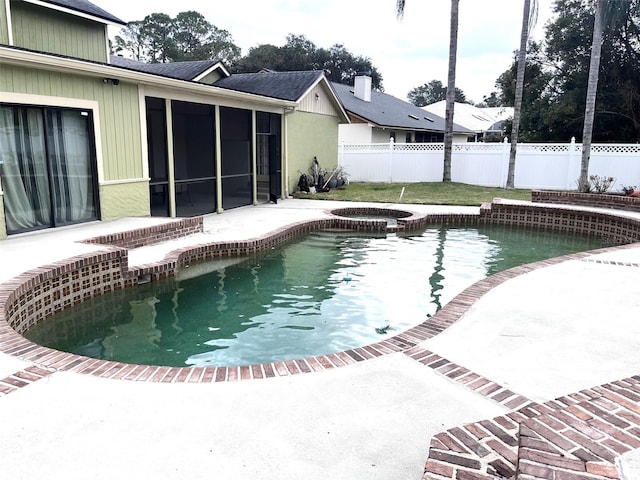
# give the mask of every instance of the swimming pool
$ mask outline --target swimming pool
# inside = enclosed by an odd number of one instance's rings
[[[183,269],[177,277],[96,297],[55,315],[28,330],[24,335],[40,344],[77,354],[129,363],[176,366],[245,365],[298,358],[340,351],[375,342],[421,323],[462,290],[484,277],[517,265],[570,253],[604,246],[602,239],[546,231],[493,226],[457,227],[432,226],[410,235],[361,235],[350,232],[314,232],[260,254],[191,265]]]

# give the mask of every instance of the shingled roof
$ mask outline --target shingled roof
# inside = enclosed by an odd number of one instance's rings
[[[445,119],[439,116],[424,110],[408,102],[399,99],[391,95],[376,91],[371,91],[371,101],[367,102],[355,96],[353,86],[336,83],[331,83],[344,107],[348,112],[371,123],[381,127],[423,131],[434,131],[443,132],[445,128]],[[472,133],[462,126],[455,124],[453,128],[455,132]]]
[[[218,65],[222,66],[221,62],[217,60],[187,61],[181,62],[158,63],[152,64],[142,62],[118,56],[110,56],[111,65],[161,76],[183,80],[192,81],[197,77],[213,67]]]
[[[297,101],[324,77],[323,71],[299,71],[283,72],[265,71],[261,73],[234,74],[226,78],[223,78],[214,83],[215,86],[237,91],[275,98],[284,100]]]
[[[65,9],[71,10],[103,20],[107,22],[122,25],[126,25],[126,22],[118,18],[92,3],[87,0],[41,0],[37,3],[51,4],[53,6],[61,7]]]

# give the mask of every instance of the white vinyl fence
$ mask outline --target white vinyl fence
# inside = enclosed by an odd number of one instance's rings
[[[339,145],[339,163],[349,175],[349,180],[359,182],[387,182],[391,183],[434,182],[442,181],[444,148],[443,143],[431,144],[412,143],[408,144],[395,144],[391,142],[382,144]],[[515,188],[569,190],[576,189],[580,170],[582,145],[573,142],[565,144],[519,144],[517,150],[515,177]],[[452,181],[490,187],[505,187],[507,178],[510,145],[505,139],[505,143],[454,143],[452,150]],[[610,191],[620,191],[623,186],[640,186],[640,144],[592,144],[589,174],[617,178]]]

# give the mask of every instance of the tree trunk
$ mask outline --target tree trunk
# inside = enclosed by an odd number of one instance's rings
[[[455,99],[455,79],[457,56],[457,45],[459,0],[451,0],[450,37],[449,55],[448,80],[446,98],[445,123],[444,146],[444,157],[443,182],[451,182],[451,167],[453,135],[453,123]]]
[[[529,23],[531,15],[531,0],[525,0],[524,5],[520,44],[520,49],[518,55],[518,59],[514,106],[514,112],[512,126],[510,152],[506,188],[510,189],[514,189],[516,159],[519,130],[524,83],[524,79],[526,63],[526,53],[529,30]]]
[[[582,154],[580,176],[578,182],[578,189],[585,192],[588,188],[588,174],[592,136],[594,123],[596,98],[598,81],[602,42],[602,27],[603,13],[605,0],[597,0],[592,41],[591,54],[586,99],[585,117],[584,119],[582,145]]]

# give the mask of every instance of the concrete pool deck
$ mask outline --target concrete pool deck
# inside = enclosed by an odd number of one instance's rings
[[[266,479],[421,479],[426,462],[431,471],[426,478],[488,479],[510,474],[502,459],[512,460],[514,449],[522,451],[519,478],[548,478],[558,468],[567,479],[614,478],[615,458],[640,446],[640,299],[638,283],[640,245],[632,245],[544,266],[494,284],[479,299],[473,298],[458,320],[441,333],[402,352],[388,353],[343,367],[241,382],[191,383],[124,381],[65,371],[55,371],[0,352],[0,478],[23,479],[41,478]],[[344,204],[306,200],[285,200],[277,204],[241,208],[205,217],[204,234],[130,251],[129,266],[157,261],[172,250],[204,241],[253,239],[292,222],[322,218],[327,210]],[[78,254],[100,250],[102,246],[77,243],[86,238],[148,225],[164,220],[143,218],[91,224],[16,236],[0,242],[0,284],[29,269]],[[477,213],[478,207],[447,207],[416,205],[384,205],[424,213]]]

